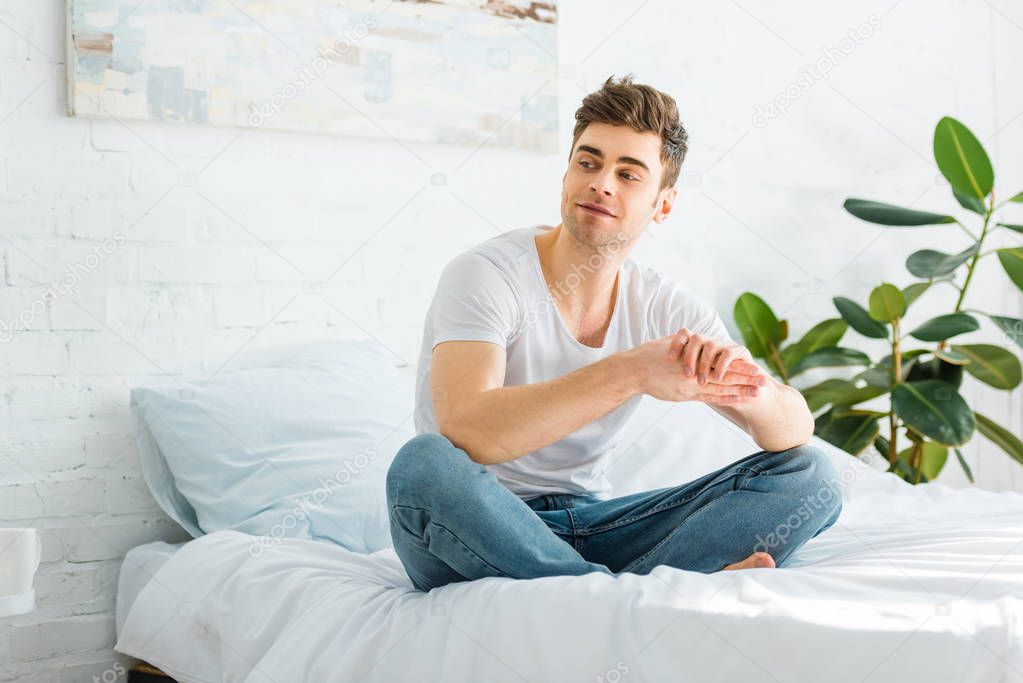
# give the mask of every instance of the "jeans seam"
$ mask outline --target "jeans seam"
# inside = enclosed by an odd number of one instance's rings
[[[581,554],[582,542],[581,535],[577,531],[576,518],[572,508],[566,508],[570,524],[571,530],[572,547]]]
[[[483,564],[499,574],[503,578],[511,578],[510,575],[501,570],[490,563],[480,556],[451,530],[438,522],[431,519],[427,525],[432,525],[450,534],[462,547]],[[401,508],[423,512],[429,512],[429,510],[412,506],[396,504],[392,506],[392,511]],[[423,540],[420,535],[419,540]]]
[[[704,487],[688,496],[687,497],[657,506],[641,514],[615,520],[605,525],[575,529],[573,530],[580,535],[589,535],[609,530],[635,522],[655,514],[689,502],[703,492]],[[740,467],[735,470],[733,476],[741,474],[751,474],[763,476],[763,473],[747,467]]]

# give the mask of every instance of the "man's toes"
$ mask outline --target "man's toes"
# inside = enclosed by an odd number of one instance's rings
[[[726,566],[721,569],[726,570],[730,570],[756,568],[774,568],[776,565],[772,556],[768,552],[759,551],[753,553],[743,560]]]

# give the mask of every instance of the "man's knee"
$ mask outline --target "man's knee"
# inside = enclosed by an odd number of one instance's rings
[[[797,492],[800,504],[805,506],[821,526],[821,530],[831,526],[839,517],[842,507],[842,493],[839,475],[829,456],[821,448],[808,444],[789,449],[792,460],[800,474]]]
[[[457,448],[445,437],[438,434],[426,433],[415,436],[400,448],[389,467],[386,479],[387,496],[393,502],[412,492],[426,492],[437,494],[456,480],[461,471],[469,465],[475,464],[463,450]]]

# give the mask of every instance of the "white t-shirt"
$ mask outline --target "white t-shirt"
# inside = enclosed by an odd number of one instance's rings
[[[425,321],[416,390],[415,432],[439,434],[429,387],[429,370],[434,346],[442,342],[456,340],[491,342],[505,348],[507,359],[504,386],[524,385],[552,380],[618,352],[686,328],[713,338],[732,340],[720,316],[704,299],[627,258],[620,267],[617,299],[602,348],[583,346],[565,327],[543,276],[534,237],[551,227],[535,226],[510,231],[488,240],[453,258],[443,270]],[[612,495],[605,473],[625,423],[635,410],[641,397],[637,395],[609,413],[552,444],[510,461],[487,466],[502,484],[525,500],[549,493],[589,494],[605,500]],[[578,269],[578,278],[587,276],[585,263]],[[574,283],[567,277],[564,292]]]

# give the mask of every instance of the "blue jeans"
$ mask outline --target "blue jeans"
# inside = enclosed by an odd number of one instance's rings
[[[451,583],[490,577],[532,578],[560,575],[647,573],[661,564],[710,574],[759,550],[769,552],[780,568],[797,548],[835,523],[842,506],[837,474],[825,453],[809,444],[777,452],[760,451],[685,484],[604,500],[585,495],[551,494],[523,500],[502,485],[495,475],[439,434],[420,434],[401,447],[387,473],[386,492],[393,546],[415,588],[425,591]]]

